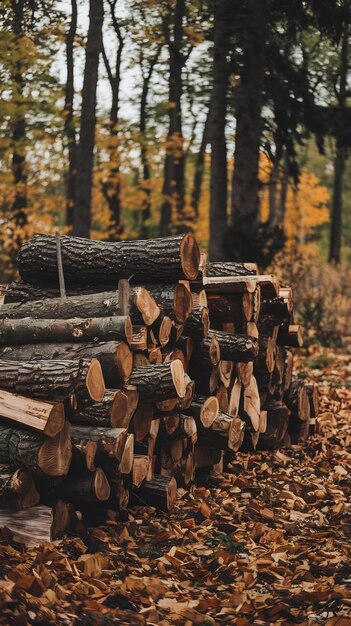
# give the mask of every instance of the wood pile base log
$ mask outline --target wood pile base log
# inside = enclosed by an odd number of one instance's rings
[[[317,388],[293,377],[293,349],[302,345],[301,328],[293,322],[293,299],[290,287],[281,287],[273,275],[259,275],[256,263],[208,263],[200,253],[192,233],[163,239],[143,241],[102,242],[68,237],[60,237],[66,298],[60,298],[55,237],[40,234],[25,244],[19,253],[21,278],[27,282],[9,285],[0,312],[0,518],[22,541],[52,540],[76,521],[74,509],[79,510],[84,523],[93,524],[115,519],[130,506],[152,506],[168,513],[176,504],[177,487],[188,487],[194,479],[212,472],[223,472],[239,451],[274,450],[283,445],[307,440],[319,410]]]

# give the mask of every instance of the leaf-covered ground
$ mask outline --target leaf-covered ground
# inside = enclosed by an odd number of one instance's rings
[[[302,374],[320,383],[322,395],[318,434],[305,446],[297,446],[272,453],[238,454],[229,474],[211,478],[209,483],[183,492],[174,512],[169,516],[146,508],[134,509],[127,521],[108,524],[81,535],[25,551],[3,539],[0,544],[0,625],[14,626],[63,624],[101,626],[116,624],[201,625],[294,624],[351,626],[351,361],[348,356],[320,351],[301,358],[299,365]]]

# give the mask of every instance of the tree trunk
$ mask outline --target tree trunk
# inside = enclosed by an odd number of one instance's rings
[[[77,361],[57,360],[33,361],[28,362],[4,360],[0,361],[0,389],[25,396],[44,400],[61,402],[66,399],[73,397],[78,407],[83,407],[95,401],[101,401],[104,395],[105,387],[100,364],[96,359],[81,359]]]
[[[214,26],[213,79],[209,133],[211,145],[210,201],[210,231],[209,256],[212,261],[219,261],[225,259],[224,244],[224,238],[227,227],[227,153],[225,132],[226,122],[228,75],[227,57],[228,51],[228,4],[219,0],[215,0],[214,9]]]
[[[333,262],[339,264],[341,260],[342,223],[343,201],[343,178],[344,174],[346,157],[345,152],[345,148],[337,145],[334,163],[334,178],[332,204],[329,255],[329,262]]]
[[[12,170],[15,193],[11,208],[11,218],[13,221],[13,228],[19,232],[14,233],[13,262],[16,262],[16,255],[23,236],[22,230],[27,223],[27,176],[26,153],[26,121],[23,102],[24,97],[25,79],[24,69],[21,58],[21,51],[17,50],[12,79],[13,93],[13,97],[15,109],[12,134],[13,149],[12,160]],[[24,37],[24,16],[25,0],[12,0],[11,5],[13,17],[12,24],[12,30],[15,42],[19,49],[23,45],[22,41]]]
[[[43,402],[20,396],[1,390],[0,391],[0,417],[41,432],[46,435],[52,437],[59,433],[64,426],[65,420],[64,406],[60,403],[52,404],[54,403]]]
[[[133,363],[133,357],[131,351],[126,343],[110,341],[110,342],[89,343],[77,344],[72,343],[27,345],[21,346],[0,348],[0,360],[5,361],[26,361],[59,360],[78,361],[82,359],[97,359],[101,366],[103,375],[106,385],[112,388],[116,387],[121,383],[125,383],[128,379],[132,371]]]
[[[73,119],[74,87],[74,42],[76,34],[77,24],[77,0],[71,0],[71,19],[69,29],[66,38],[66,60],[67,74],[65,94],[65,102],[64,111],[65,115],[64,124],[64,130],[68,154],[68,167],[66,189],[66,225],[72,227],[74,219],[75,180],[76,174],[76,136],[75,127]]]
[[[0,425],[0,463],[27,468],[36,471],[38,470],[51,477],[62,476],[67,474],[71,460],[72,454],[72,450],[69,425],[67,422],[63,428],[54,438],[47,438],[40,434],[19,428],[12,428]]]
[[[125,316],[114,316],[116,317],[59,319],[39,319],[26,317],[21,319],[0,319],[0,346],[19,344],[36,343],[65,342],[76,342],[122,340],[126,340],[130,344],[132,340],[133,331],[131,322],[129,317]]]
[[[92,284],[106,283],[115,284],[121,278],[130,278],[133,274],[133,282],[169,281],[183,279],[194,280],[198,273],[200,254],[195,238],[191,233],[166,238],[117,242],[89,241],[75,237],[61,237],[62,259],[66,285],[80,285],[84,282]],[[58,284],[58,278],[56,248],[56,237],[51,235],[36,235],[21,247],[19,258],[19,268],[22,279],[35,284]]]
[[[5,465],[0,465],[0,508],[23,509],[34,506],[39,503],[40,497],[37,491],[31,475],[28,470],[19,469],[15,470]]]
[[[175,225],[180,228],[184,219],[184,178],[185,158],[183,146],[181,101],[183,89],[182,80],[182,70],[186,61],[182,53],[183,27],[183,22],[185,14],[185,0],[175,0],[175,6],[172,18],[174,25],[172,39],[169,26],[167,24],[167,40],[169,52],[169,125],[167,140],[163,192],[164,199],[161,209],[160,236],[165,236],[171,233],[173,220],[177,220]]]
[[[239,44],[243,50],[243,64],[240,77],[240,82],[235,92],[236,126],[234,164],[232,187],[232,221],[246,230],[254,227],[259,221],[260,216],[259,203],[259,190],[258,171],[261,140],[263,125],[261,114],[263,102],[263,90],[265,71],[265,64],[268,10],[266,6],[266,0],[247,0],[247,11],[242,20],[242,32],[239,38]]]
[[[104,11],[103,0],[90,0],[89,27],[86,49],[86,56],[82,96],[80,132],[80,139],[77,154],[77,162],[76,185],[73,230],[75,236],[90,238],[92,185],[96,119],[96,92],[97,88],[99,59],[102,43],[102,30]]]
[[[210,141],[209,133],[210,127],[210,122],[211,102],[208,107],[208,110],[203,130],[202,138],[196,158],[191,199],[191,205],[194,212],[194,218],[197,222],[199,218],[199,208],[204,170],[206,149],[208,144]]]

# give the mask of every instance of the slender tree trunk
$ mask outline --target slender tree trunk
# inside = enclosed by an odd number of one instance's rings
[[[337,148],[334,163],[334,179],[332,205],[332,213],[330,237],[329,262],[340,263],[341,257],[342,222],[343,196],[343,179],[345,167],[345,149],[339,146]]]
[[[260,218],[259,205],[259,183],[258,178],[259,156],[263,124],[261,115],[263,102],[263,93],[265,69],[265,57],[267,22],[267,13],[266,0],[247,0],[246,6],[247,10],[243,18],[241,46],[243,50],[243,66],[240,77],[240,82],[236,90],[235,100],[236,108],[236,129],[234,163],[232,191],[232,220],[240,224],[246,223],[252,226],[258,223]]]
[[[102,186],[102,190],[109,207],[110,213],[110,230],[109,239],[118,239],[124,230],[122,216],[121,193],[120,166],[120,154],[118,142],[118,132],[120,97],[121,67],[124,42],[119,24],[115,14],[117,0],[109,0],[112,24],[118,40],[116,54],[115,69],[113,73],[103,46],[102,48],[103,56],[112,93],[112,102],[110,112],[110,134],[109,155],[110,167],[108,177]]]
[[[207,146],[210,140],[209,135],[210,119],[211,103],[210,103],[207,114],[200,146],[196,157],[194,178],[193,179],[193,184],[191,205],[194,211],[195,221],[199,220],[199,205],[200,201],[204,169],[205,154]]]
[[[25,115],[23,109],[23,104],[25,81],[21,57],[21,50],[17,49],[17,58],[14,65],[15,69],[12,79],[15,109],[12,137],[13,145],[12,168],[15,190],[14,200],[11,209],[13,224],[15,229],[22,229],[27,223],[27,183],[26,150],[25,146],[26,140],[26,124]],[[12,26],[16,45],[20,48],[22,45],[21,40],[24,35],[23,27],[24,15],[24,0],[12,0],[12,7],[13,19]],[[14,260],[21,241],[21,233],[15,235],[14,246]]]
[[[150,199],[151,195],[150,185],[151,175],[151,170],[148,155],[146,131],[147,119],[147,103],[150,83],[154,69],[157,63],[161,51],[161,47],[159,47],[150,63],[148,71],[144,77],[141,96],[139,122],[140,142],[141,160],[143,173],[142,188],[144,195],[142,207],[142,225],[140,234],[141,238],[148,238],[148,221],[151,217],[151,203]]]
[[[82,99],[80,131],[80,141],[77,153],[77,166],[76,183],[75,206],[73,228],[73,235],[90,238],[92,185],[96,119],[96,98],[99,58],[102,45],[102,30],[104,10],[103,5],[103,0],[90,0],[89,29],[88,33]]]
[[[211,114],[209,128],[211,147],[210,201],[210,231],[209,254],[211,261],[217,261],[224,260],[225,256],[223,244],[227,225],[227,152],[225,132],[226,122],[228,75],[227,55],[228,51],[228,25],[227,4],[220,0],[216,0],[214,7],[214,43],[213,66],[213,82],[211,104]]]
[[[185,11],[185,0],[176,0],[174,15],[174,26],[173,39],[171,40],[168,32],[169,62],[169,127],[166,152],[163,192],[164,199],[161,209],[160,236],[165,236],[171,233],[172,222],[175,217],[178,223],[178,231],[184,216],[184,173],[185,159],[183,147],[181,100],[183,88],[182,81],[182,69],[184,65],[184,58],[182,54],[183,22]]]
[[[347,154],[346,148],[343,144],[343,136],[336,137],[336,151],[334,163],[334,179],[332,207],[329,255],[329,262],[340,263],[341,257],[342,225],[343,199],[343,179]],[[340,71],[340,78],[339,91],[337,95],[340,108],[345,108],[348,95],[347,83],[347,79],[349,68],[349,30],[348,26],[343,35],[341,46]]]
[[[65,95],[65,105],[64,109],[65,113],[64,131],[67,143],[68,155],[68,168],[66,190],[66,220],[67,226],[73,226],[74,208],[76,156],[76,134],[73,119],[74,85],[74,43],[77,25],[77,0],[71,0],[71,20],[69,29],[66,39],[66,53],[67,75]]]

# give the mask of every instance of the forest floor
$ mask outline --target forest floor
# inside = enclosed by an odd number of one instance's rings
[[[318,434],[306,444],[270,453],[238,454],[230,472],[220,477],[211,477],[208,484],[191,488],[190,492],[180,491],[180,499],[171,515],[155,513],[153,509],[139,508],[132,510],[127,521],[110,523],[80,535],[24,551],[0,538],[0,625],[25,626],[29,624],[39,626],[63,624],[89,626],[156,624],[166,626],[175,624],[185,626],[292,624],[339,626],[351,626],[351,361],[349,356],[321,349],[299,358],[299,367],[312,381],[319,381],[322,395]]]

